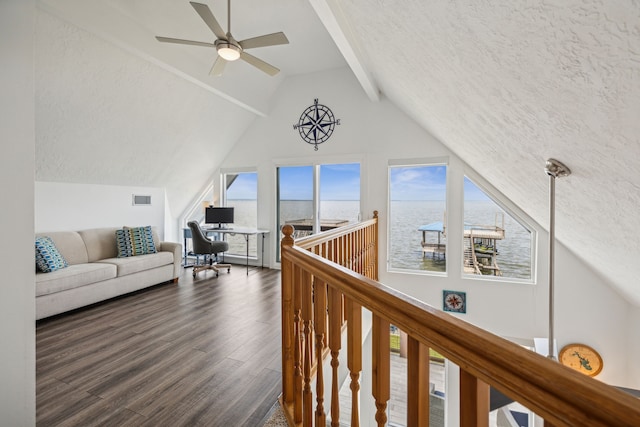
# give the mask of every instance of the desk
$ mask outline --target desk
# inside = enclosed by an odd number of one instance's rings
[[[265,229],[247,228],[236,227],[230,228],[220,228],[208,227],[202,229],[207,235],[212,233],[223,234],[221,235],[228,234],[233,235],[237,234],[245,236],[246,248],[246,270],[247,276],[249,269],[249,236],[254,235],[262,234],[261,257],[261,267],[264,268],[264,240],[266,236],[270,231]]]

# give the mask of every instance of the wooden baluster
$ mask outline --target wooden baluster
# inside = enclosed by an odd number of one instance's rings
[[[379,238],[378,229],[378,210],[374,211],[374,219],[376,220],[374,226],[374,233],[375,237],[374,242],[375,242],[374,246],[374,250],[375,256],[374,258],[375,262],[373,271],[373,275],[372,279],[377,281],[378,279],[378,267],[379,269],[378,260],[379,249],[378,246],[378,236]]]
[[[345,267],[351,269],[351,258],[352,254],[351,249],[351,236],[352,235],[349,234],[345,235]]]
[[[311,276],[309,272],[303,270],[301,283],[302,305],[301,309],[303,332],[303,370],[304,374],[303,383],[303,392],[302,396],[303,402],[303,426],[313,426],[313,409],[311,385],[312,350],[312,287]]]
[[[331,241],[331,248],[330,252],[332,261],[339,264],[339,255],[338,257],[339,252],[338,248],[339,244],[339,237]]]
[[[369,242],[369,251],[371,256],[369,269],[370,269],[368,277],[372,279],[377,278],[377,254],[376,250],[377,246],[376,244],[377,240],[375,223],[369,227],[371,235],[371,238]]]
[[[369,242],[370,242],[371,235],[370,233],[371,231],[368,225],[364,232],[364,245],[365,243],[364,252],[364,274],[366,277],[370,277],[370,260],[371,262],[370,246]]]
[[[377,265],[376,261],[377,259],[376,246],[377,236],[375,236],[375,225],[370,225],[369,229],[371,236],[370,235],[369,246],[370,259],[369,268],[369,273],[368,277],[372,279],[377,276],[376,265]]]
[[[331,410],[331,427],[339,427],[339,383],[338,372],[339,362],[338,358],[341,347],[341,334],[342,312],[342,294],[330,286],[328,296],[329,320],[329,345],[331,357],[332,377]]]
[[[350,387],[352,396],[351,411],[351,427],[359,427],[359,402],[358,395],[360,388],[359,379],[362,368],[362,315],[361,306],[349,299],[346,300],[347,322],[347,361],[351,379]]]
[[[314,293],[315,297],[314,306],[315,331],[316,335],[316,358],[317,362],[316,385],[316,399],[317,403],[315,417],[315,426],[326,426],[326,416],[324,408],[324,385],[323,360],[323,352],[325,345],[325,336],[327,305],[327,287],[325,283],[316,279],[314,285]]]
[[[294,353],[293,346],[295,341],[294,330],[294,312],[292,303],[293,293],[293,267],[290,261],[283,257],[282,262],[281,280],[282,286],[281,292],[282,308],[282,344],[283,402],[284,406],[289,408],[293,405],[294,397]],[[281,243],[281,253],[285,252],[282,249],[287,246],[293,246],[294,242],[293,236],[294,228],[290,225],[285,225],[282,229],[284,236]]]
[[[390,397],[390,326],[389,322],[374,314],[373,316],[372,335],[372,365],[373,395],[377,409],[375,418],[379,427],[385,426],[387,419],[386,410],[388,401]]]
[[[353,260],[353,265],[352,269],[357,272],[358,268],[358,234],[356,230],[352,235],[352,240]]]
[[[488,427],[489,423],[489,410],[490,406],[489,391],[489,385],[485,383],[461,368],[460,371],[460,427]]]
[[[361,274],[363,272],[362,267],[362,230],[358,230],[355,237],[356,239],[357,261],[357,272]]]
[[[407,379],[407,427],[429,425],[429,401],[430,384],[429,375],[430,371],[429,348],[410,336],[408,338]]]
[[[350,259],[350,263],[349,268],[352,270],[356,269],[355,268],[355,244],[354,237],[353,233],[349,233],[349,245]]]
[[[343,257],[343,263],[342,265],[347,268],[349,268],[349,257],[350,255],[348,249],[348,244],[349,239],[348,235],[344,235],[346,236],[343,236],[343,254],[342,259]]]
[[[356,257],[356,272],[360,273],[362,272],[361,265],[361,231],[357,230],[355,233],[354,237],[355,241]]]
[[[294,419],[295,423],[302,423],[302,386],[303,382],[302,363],[302,347],[303,341],[301,311],[302,298],[302,270],[294,264],[293,306],[294,314],[294,336],[295,340],[294,351],[294,387],[295,391],[294,406]]]
[[[311,291],[311,301],[310,299],[311,309],[310,313],[311,319],[311,329],[310,342],[311,350],[310,354],[311,360],[311,372],[315,371],[318,360],[316,357],[316,352],[314,335],[314,326],[315,322],[314,318],[315,318],[314,314],[315,310],[313,306],[315,299],[315,277],[311,276],[311,283],[312,284]]]

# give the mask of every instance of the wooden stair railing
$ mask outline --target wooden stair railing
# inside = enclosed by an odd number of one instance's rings
[[[372,220],[308,237],[298,243],[293,240],[293,227],[284,225],[281,247],[282,273],[282,356],[283,386],[281,404],[290,426],[325,426],[327,418],[324,399],[325,377],[331,377],[331,427],[337,427],[340,420],[338,370],[343,328],[347,328],[347,359],[352,395],[352,408],[358,408],[358,394],[362,365],[362,336],[361,309],[372,311],[372,396],[377,409],[375,417],[378,427],[387,424],[386,409],[390,394],[389,324],[393,324],[408,334],[407,426],[428,426],[429,420],[429,347],[434,349],[460,367],[460,427],[488,426],[489,402],[489,385],[494,387],[545,419],[545,426],[640,426],[640,401],[630,395],[561,365],[377,282],[377,213]],[[350,426],[359,426],[358,410],[351,410]],[[330,357],[331,372],[326,375],[321,364],[324,357]],[[312,385],[315,376],[316,405],[314,409]]]

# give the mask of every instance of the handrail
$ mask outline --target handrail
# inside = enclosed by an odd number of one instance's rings
[[[352,232],[364,229],[377,223],[377,216],[378,212],[374,210],[374,218],[356,223],[350,224],[337,228],[325,231],[321,233],[311,235],[300,238],[296,240],[296,246],[300,247],[304,249],[309,249],[320,244],[329,242],[340,236],[343,236]]]
[[[408,425],[428,425],[428,372],[422,372],[420,362],[431,347],[459,366],[461,371],[460,402],[460,426],[487,426],[488,416],[488,389],[491,385],[544,418],[547,426],[640,426],[640,402],[630,395],[579,373],[457,318],[335,263],[328,261],[312,251],[295,246],[287,231],[282,244],[283,306],[283,406],[291,425],[321,425],[325,418],[322,399],[318,394],[315,412],[312,407],[311,377],[308,364],[311,360],[311,344],[315,333],[316,353],[325,345],[325,313],[328,313],[328,326],[332,328],[332,315],[343,319],[345,310],[348,318],[358,317],[360,306],[373,313],[373,392],[376,405],[378,426],[386,423],[385,411],[389,393],[388,342],[389,322],[395,325],[409,335],[409,387],[412,391],[408,398]],[[358,390],[358,362],[351,362],[352,390]],[[349,352],[362,341],[357,333],[347,339]],[[339,329],[329,331],[329,341],[336,339]],[[334,342],[330,353],[338,352],[341,346]],[[324,380],[319,370],[317,381],[322,389]],[[312,307],[313,294],[321,308]],[[332,403],[332,426],[334,421],[333,405],[338,404],[337,397]],[[345,303],[340,309],[336,308],[344,298]],[[355,375],[352,366],[356,366]]]

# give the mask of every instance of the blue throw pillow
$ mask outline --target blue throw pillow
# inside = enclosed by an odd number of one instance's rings
[[[68,263],[60,253],[51,238],[46,236],[41,237],[37,237],[35,241],[36,261],[36,265],[37,269],[45,273],[55,271],[67,267]]]
[[[156,253],[157,251],[153,238],[151,226],[140,227],[130,228],[126,227],[120,230],[116,230],[116,241],[118,253],[117,257],[127,257],[139,255]]]

